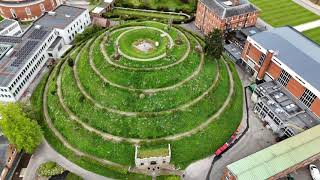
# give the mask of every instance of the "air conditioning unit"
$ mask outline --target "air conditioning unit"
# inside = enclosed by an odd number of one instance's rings
[[[53,16],[57,15],[56,14],[56,12],[52,11],[50,11],[49,10],[48,15]]]
[[[35,25],[35,27],[34,25],[35,29],[41,29],[41,25]]]

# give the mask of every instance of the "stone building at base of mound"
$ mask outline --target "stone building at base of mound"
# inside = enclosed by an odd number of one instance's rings
[[[169,143],[167,148],[151,149],[152,150],[144,149],[143,149],[138,146],[135,147],[135,164],[137,168],[142,169],[147,169],[151,171],[155,171],[160,169],[161,168],[170,164],[171,156],[171,147]]]

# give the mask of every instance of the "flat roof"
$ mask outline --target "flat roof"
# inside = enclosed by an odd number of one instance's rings
[[[210,9],[221,18],[226,18],[234,16],[248,13],[258,11],[258,8],[257,8],[248,1],[246,0],[240,0],[240,4],[236,6],[229,6],[225,4],[226,0],[199,0],[201,1]]]
[[[276,144],[255,153],[246,157],[227,166],[227,167],[238,180],[249,180],[266,179],[279,173],[299,163],[320,153],[320,125],[318,125],[297,135],[282,141]]]
[[[35,21],[34,22],[35,25],[40,25],[53,28],[64,29],[86,10],[86,9],[78,7],[71,6],[65,5],[59,5],[53,12],[47,12],[43,14],[40,18]]]
[[[70,6],[64,5],[60,5],[54,10],[55,16],[51,15],[47,12],[42,16],[37,19],[33,24],[21,37],[5,36],[0,36],[0,45],[10,45],[11,47],[9,55],[4,55],[0,60],[0,86],[8,86],[15,76],[28,61],[31,55],[35,52],[48,36],[55,28],[59,28],[63,29],[71,23],[76,18],[83,13],[86,9]]]
[[[0,23],[0,31],[4,30],[6,28],[17,21],[9,19],[3,19]]]
[[[301,132],[301,129],[305,130],[320,124],[320,120],[310,112],[307,107],[306,107],[300,102],[296,100],[286,88],[284,88],[279,84],[274,81],[270,81],[258,85],[254,91],[260,94],[265,94],[265,96],[261,97],[261,101],[283,122],[285,127],[289,127],[297,134]]]
[[[251,36],[252,39],[268,50],[273,50],[279,52],[275,57],[279,59],[309,83],[317,89],[320,90],[320,80],[319,76],[320,62],[320,46],[293,28],[289,26],[277,28],[267,31],[261,32]]]

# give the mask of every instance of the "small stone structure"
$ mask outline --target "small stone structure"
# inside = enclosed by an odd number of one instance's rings
[[[136,146],[135,149],[135,164],[137,168],[146,169],[155,171],[155,170],[160,168],[169,164],[171,159],[171,148],[169,143],[168,145],[168,149],[167,153],[163,156],[157,156],[151,157],[153,156],[147,157],[139,157],[139,146]]]

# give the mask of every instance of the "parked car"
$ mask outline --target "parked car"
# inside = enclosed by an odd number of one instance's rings
[[[309,168],[310,172],[313,180],[320,180],[320,174],[319,170],[315,165],[311,164],[310,163]]]

